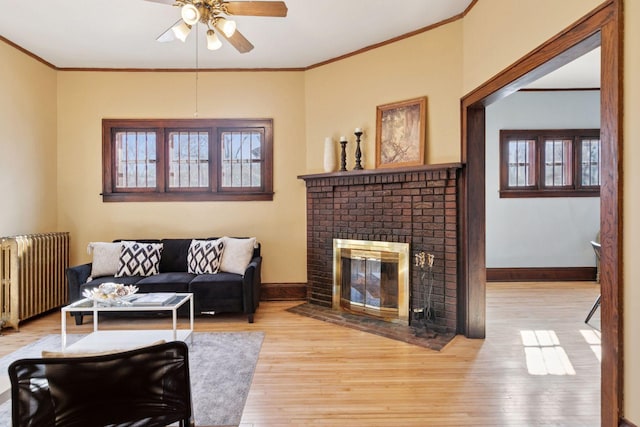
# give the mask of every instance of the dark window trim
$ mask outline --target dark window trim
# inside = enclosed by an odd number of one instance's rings
[[[102,144],[103,187],[102,196],[104,202],[146,202],[171,201],[273,201],[273,119],[103,119],[102,124],[103,139]],[[252,129],[261,128],[264,132],[261,188],[221,188],[219,152],[219,134],[220,130]],[[166,174],[169,148],[166,144],[166,132],[177,130],[205,130],[210,132],[209,158],[210,166],[209,189],[199,188],[169,189]],[[125,130],[139,131],[144,130],[157,132],[156,147],[156,188],[134,188],[116,189],[114,137],[115,132]]]
[[[581,150],[576,149],[577,142],[584,138],[600,138],[600,129],[559,129],[551,130],[547,129],[533,130],[529,129],[500,130],[500,150],[499,158],[500,178],[499,182],[500,188],[499,192],[500,198],[530,198],[553,197],[600,197],[600,186],[580,186],[581,160]],[[572,175],[573,185],[564,187],[547,187],[544,183],[544,139],[550,138],[564,138],[573,140],[572,151]],[[535,153],[534,166],[536,175],[534,185],[527,187],[508,187],[508,140],[514,137],[535,140]]]

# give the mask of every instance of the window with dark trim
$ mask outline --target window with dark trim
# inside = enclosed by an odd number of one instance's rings
[[[273,200],[273,121],[269,119],[119,119],[103,119],[103,201],[170,201]]]
[[[561,130],[500,130],[500,198],[516,197],[598,197],[600,189],[600,155],[601,149],[599,129],[565,129]]]

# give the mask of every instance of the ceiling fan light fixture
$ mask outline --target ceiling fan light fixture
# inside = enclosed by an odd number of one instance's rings
[[[235,33],[237,25],[235,21],[229,19],[221,18],[220,17],[217,27],[224,33],[226,37],[231,37]]]
[[[281,17],[287,17],[287,8],[285,2],[275,0],[253,1],[244,0],[240,1],[232,0],[146,0],[153,2],[168,4],[179,7],[181,18],[164,32],[155,39],[160,42],[171,41],[177,39],[185,43],[193,27],[201,23],[206,28],[207,48],[214,51],[221,47],[221,38],[225,38],[239,53],[246,53],[251,51],[254,47],[251,43],[237,28],[236,22],[232,19],[236,16]],[[196,41],[196,52],[199,46]]]
[[[191,30],[192,26],[188,24],[185,22],[181,22],[181,23],[171,28],[174,33],[175,37],[184,43]]]
[[[207,48],[210,50],[217,50],[221,48],[222,44],[222,43],[215,32],[212,29],[208,30],[206,34],[207,40]]]
[[[200,20],[201,16],[201,12],[197,7],[192,4],[185,4],[181,9],[181,16],[185,23],[192,26],[196,24]]]

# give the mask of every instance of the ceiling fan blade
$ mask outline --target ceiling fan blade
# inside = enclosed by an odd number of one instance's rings
[[[246,53],[252,50],[255,47],[239,32],[241,31],[236,30],[231,37],[227,37],[218,24],[215,29],[219,29],[218,33],[223,37],[241,53]]]
[[[283,1],[227,1],[229,2],[224,2],[229,13],[233,15],[257,16],[280,17],[286,17],[288,9],[286,5]]]
[[[179,19],[165,31],[156,38],[156,41],[164,43],[167,42],[171,42],[177,40],[176,36],[172,28],[182,21],[182,19]],[[147,0],[150,1],[152,0]]]
[[[172,5],[175,3],[175,0],[144,0],[150,2],[163,4]]]

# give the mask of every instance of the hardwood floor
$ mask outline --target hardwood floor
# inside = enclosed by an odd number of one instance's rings
[[[458,336],[439,352],[289,313],[286,309],[300,302],[262,302],[254,324],[248,324],[244,316],[225,315],[197,318],[196,331],[262,331],[266,334],[242,421],[241,427],[281,426],[599,426],[600,408],[600,367],[597,355],[599,331],[583,322],[599,291],[599,286],[593,282],[489,283],[487,294],[487,339],[471,340]],[[0,355],[6,354],[46,334],[59,333],[59,314],[54,313],[23,324],[17,333],[10,330],[0,337]],[[105,325],[122,328],[132,322],[107,318]],[[92,325],[86,324],[80,327],[70,326],[70,332],[88,332]],[[167,326],[162,320],[142,320],[157,327]],[[599,325],[599,309],[590,324]],[[543,374],[545,370],[569,375]]]

